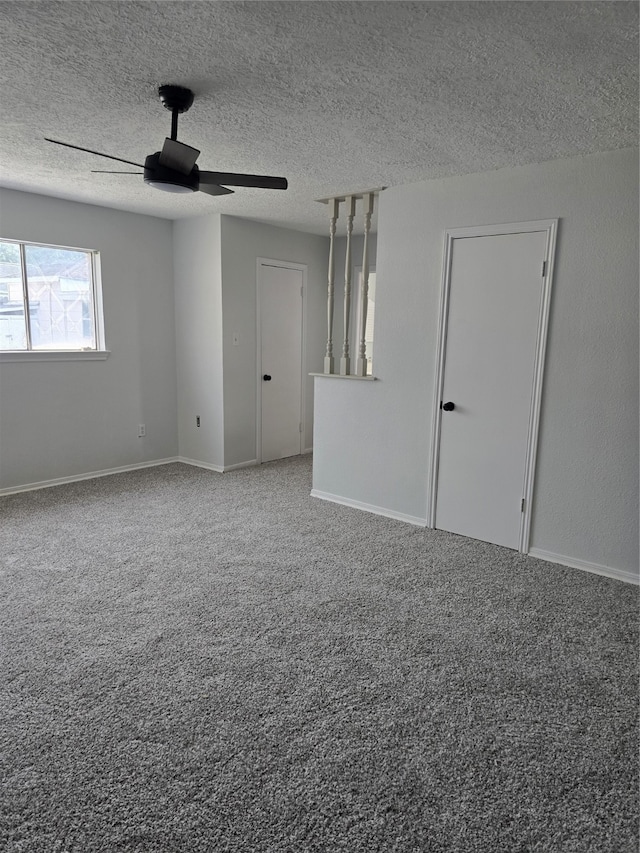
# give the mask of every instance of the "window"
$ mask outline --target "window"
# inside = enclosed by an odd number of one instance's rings
[[[365,336],[367,367],[367,375],[372,375],[373,348],[376,290],[376,272],[374,268],[369,270],[368,287],[367,312],[365,328]],[[355,331],[354,344],[351,349],[357,358],[362,334],[360,327],[361,303],[362,271],[362,267],[354,267],[354,280],[356,285],[354,323]]]
[[[95,251],[26,243],[10,240],[0,240],[0,352],[26,352],[30,351],[53,352],[86,352],[104,350],[99,282],[99,253]]]

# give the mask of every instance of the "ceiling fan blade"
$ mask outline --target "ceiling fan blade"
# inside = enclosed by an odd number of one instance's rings
[[[121,162],[141,168],[145,167],[141,164],[93,150],[63,142],[49,138],[44,138],[46,141],[67,147],[96,155]]]
[[[200,187],[202,190],[202,184],[213,183],[212,184],[273,189],[287,189],[288,183],[287,178],[268,176],[204,171],[200,171]]]
[[[141,172],[120,171],[102,170],[91,170],[91,173],[117,174],[139,175],[143,175],[145,173]]]
[[[214,196],[221,195],[230,194],[234,192],[234,191],[225,187],[215,184],[204,184],[201,182],[198,190]]]
[[[186,175],[191,173],[201,151],[172,139],[166,137],[159,159],[159,164],[166,168],[172,169]]]

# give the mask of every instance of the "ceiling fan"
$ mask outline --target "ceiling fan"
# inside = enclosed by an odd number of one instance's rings
[[[145,183],[152,187],[173,193],[204,192],[211,195],[222,195],[234,192],[228,186],[252,187],[272,189],[287,189],[288,183],[286,178],[269,176],[208,171],[200,170],[196,163],[200,151],[177,140],[178,115],[188,110],[193,103],[194,94],[190,89],[175,85],[161,85],[157,92],[164,107],[172,113],[170,138],[166,138],[162,150],[146,156],[144,165],[90,149],[48,138],[44,140],[60,145],[93,154],[141,168],[144,172],[115,172],[100,170],[92,171],[113,174],[143,174]]]

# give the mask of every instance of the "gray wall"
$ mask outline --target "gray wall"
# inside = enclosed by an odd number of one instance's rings
[[[545,552],[625,572],[638,573],[638,151],[630,150],[387,189],[381,194],[378,231],[375,383],[317,379],[314,460],[314,489],[418,519],[426,518],[426,490],[444,232],[446,228],[560,217],[545,378],[531,546]]]
[[[256,459],[257,373],[256,329],[257,325],[256,300],[256,281],[257,259],[261,257],[307,265],[307,298],[306,373],[321,371],[326,341],[326,286],[328,251],[328,238],[267,225],[258,222],[222,215],[222,286],[224,369],[224,463],[227,467]],[[311,448],[313,439],[313,381],[307,376],[305,392],[304,448]],[[233,346],[233,333],[239,333],[240,346]]]
[[[0,237],[101,250],[106,347],[112,352],[106,361],[0,363],[0,488],[8,488],[176,456],[177,452],[175,339],[174,334],[171,222],[160,219],[0,188]],[[136,437],[139,423],[146,424],[147,438]]]
[[[178,220],[173,223],[173,263],[175,286],[176,357],[178,384],[178,410],[179,452],[181,457],[220,469],[224,466],[223,364],[222,332],[223,328],[222,305],[220,214]],[[196,424],[196,416],[200,416],[200,428]]]

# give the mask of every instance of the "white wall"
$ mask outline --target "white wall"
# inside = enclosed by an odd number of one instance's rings
[[[0,488],[7,488],[172,457],[177,454],[175,342],[174,334],[171,223],[165,220],[0,188],[0,237],[100,250],[102,273],[106,345],[111,353],[106,361],[4,363],[0,365]],[[146,424],[147,438],[137,438],[137,427]]]
[[[381,193],[378,232],[375,373],[379,381],[368,383],[317,378],[314,462],[314,489],[415,518],[426,518],[426,492],[444,232],[446,228],[560,217],[545,378],[531,546],[541,551],[627,573],[638,573],[638,151],[629,150],[393,188]]]
[[[328,238],[267,225],[258,222],[222,215],[222,301],[224,325],[224,463],[226,467],[256,460],[256,420],[257,374],[256,330],[257,326],[256,301],[256,270],[259,257],[307,265],[307,329],[305,353],[306,363],[305,374],[321,370],[326,342],[326,285],[328,254]],[[313,381],[307,376],[305,392],[304,448],[311,448],[313,439]],[[240,345],[233,346],[233,333],[239,334]]]
[[[177,363],[179,452],[181,457],[220,469],[224,466],[223,365],[222,332],[223,326],[222,309],[220,214],[203,216],[173,221],[173,265],[175,284],[176,358]],[[196,416],[200,416],[200,428],[196,424]]]

